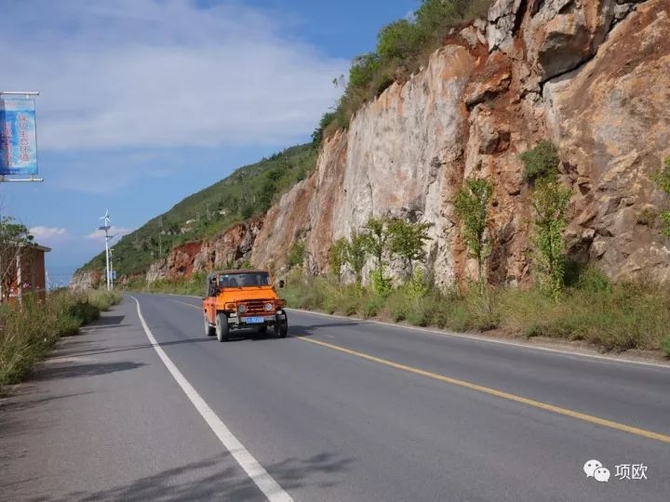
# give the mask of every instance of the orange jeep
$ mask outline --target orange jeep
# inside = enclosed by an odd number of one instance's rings
[[[210,336],[216,335],[220,343],[228,340],[231,330],[242,328],[255,328],[258,333],[266,333],[269,326],[273,328],[275,336],[282,338],[287,337],[288,323],[287,315],[284,309],[285,300],[279,298],[275,290],[273,281],[267,271],[261,270],[226,270],[208,274],[206,296],[203,300],[204,326],[206,334]],[[279,281],[278,286],[282,289],[284,281]]]

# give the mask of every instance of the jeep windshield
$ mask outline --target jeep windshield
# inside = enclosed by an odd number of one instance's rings
[[[218,286],[221,288],[238,288],[256,286],[264,287],[270,285],[271,281],[268,272],[245,272],[243,273],[238,273],[222,274],[218,276]]]

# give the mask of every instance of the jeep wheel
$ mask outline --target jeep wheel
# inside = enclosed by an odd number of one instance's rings
[[[279,321],[279,319],[275,324],[274,328],[275,332],[275,336],[279,338],[284,338],[287,336],[288,328],[288,324],[287,320],[283,320]]]
[[[205,334],[208,336],[213,336],[216,334],[215,327],[211,326],[209,323],[206,315],[204,315],[204,322]]]
[[[216,317],[216,325],[215,329],[217,338],[219,342],[224,342],[228,340],[229,334],[229,328],[227,316],[223,313],[218,313]]]

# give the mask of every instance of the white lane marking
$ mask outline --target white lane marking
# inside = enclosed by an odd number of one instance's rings
[[[137,304],[137,310],[143,329],[151,344],[171,374],[185,393],[196,409],[207,423],[225,447],[268,499],[271,502],[294,502],[291,497],[270,475],[242,444],[219,418],[179,370],[159,345],[147,324],[141,312],[139,300],[130,294]]]

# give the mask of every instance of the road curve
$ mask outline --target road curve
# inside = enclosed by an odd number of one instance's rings
[[[134,301],[129,297],[117,309],[124,314],[125,334],[137,344],[146,344],[148,330],[165,357],[209,411],[207,422],[151,348],[149,380],[161,376],[147,413],[163,400],[175,401],[175,421],[194,424],[180,434],[203,447],[202,459],[188,450],[189,462],[206,461],[218,452],[223,458],[218,468],[230,470],[232,478],[207,476],[191,499],[240,500],[292,499],[298,501],[617,501],[667,501],[670,485],[670,368],[620,362],[459,337],[444,336],[400,327],[289,310],[289,338],[283,339],[246,335],[223,344],[204,335],[198,298],[137,294],[143,326]],[[218,420],[282,492],[268,495],[240,461],[232,459],[215,429]],[[594,458],[611,471],[608,483],[585,476],[583,465]],[[640,466],[633,476],[647,479],[620,479],[625,466]],[[174,445],[175,437],[164,437],[165,444]],[[166,425],[165,435],[176,434]]]

